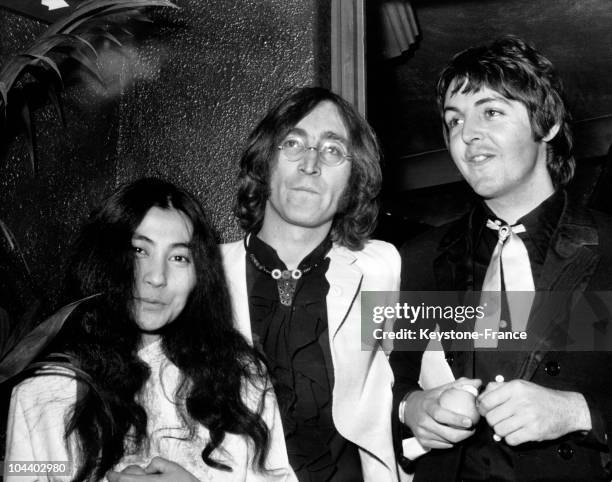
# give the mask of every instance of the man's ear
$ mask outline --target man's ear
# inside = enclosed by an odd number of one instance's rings
[[[543,136],[542,141],[546,142],[550,142],[558,133],[560,129],[560,123],[555,123],[551,128],[546,135]]]

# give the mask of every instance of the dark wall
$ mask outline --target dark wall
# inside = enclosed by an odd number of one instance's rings
[[[329,0],[177,0],[180,10],[161,10],[154,13],[157,27],[153,36],[140,34],[121,51],[105,50],[98,61],[107,85],[103,87],[85,73],[80,82],[70,81],[64,99],[68,127],[63,130],[50,106],[38,108],[35,112],[38,147],[38,174],[33,177],[23,139],[11,140],[0,159],[0,217],[13,231],[31,268],[34,280],[52,300],[57,293],[59,276],[67,245],[81,222],[95,204],[119,184],[146,175],[159,175],[181,184],[201,199],[224,240],[238,239],[240,232],[231,214],[239,154],[248,133],[278,95],[292,86],[327,82],[328,50]],[[0,65],[13,54],[26,48],[46,26],[15,14],[0,10]]]
[[[119,159],[117,178],[121,181],[159,172],[197,193],[211,212],[214,223],[227,241],[237,239],[240,235],[230,210],[235,192],[235,181],[238,159],[247,135],[264,113],[268,105],[291,86],[318,83],[319,64],[325,61],[317,56],[317,41],[324,41],[328,34],[319,31],[327,22],[324,8],[315,0],[275,0],[259,1],[227,0],[222,2],[194,1],[190,11],[179,12],[187,26],[162,42],[148,44],[140,57],[124,66],[125,75],[144,78],[124,92],[121,102],[120,128],[117,152]]]
[[[514,34],[532,43],[555,64],[566,86],[568,104],[574,118],[575,152],[578,162],[576,190],[581,200],[589,200],[598,192],[607,193],[610,187],[599,187],[599,176],[611,162],[606,155],[612,142],[612,4],[609,0],[410,0],[421,34],[417,43],[401,57],[389,60],[383,59],[376,29],[381,23],[372,17],[381,11],[376,7],[382,0],[367,0],[370,17],[368,24],[368,106],[369,120],[381,138],[386,160],[385,184],[382,216],[378,236],[398,243],[431,225],[439,225],[462,214],[472,202],[472,191],[462,180],[445,148],[434,93],[439,73],[455,53],[472,46],[487,43],[504,34]],[[611,203],[598,201],[594,207],[608,210]]]
[[[612,75],[612,5],[609,0],[558,0],[554,1],[514,0],[411,0],[421,33],[420,41],[405,57],[389,61],[382,61],[374,50],[370,52],[370,88],[368,92],[371,120],[383,138],[387,152],[392,159],[444,147],[434,95],[435,84],[440,71],[454,54],[466,48],[488,42],[503,34],[517,35],[532,43],[554,63],[566,85],[569,106],[576,121],[612,113],[612,90],[610,82]]]

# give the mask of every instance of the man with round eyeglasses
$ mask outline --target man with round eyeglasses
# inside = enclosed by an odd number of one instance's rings
[[[251,134],[241,160],[240,182],[235,213],[247,234],[244,240],[222,246],[226,271],[238,327],[263,353],[267,359],[281,413],[289,461],[300,481],[397,481],[398,477],[391,436],[392,375],[384,352],[379,348],[361,352],[360,290],[396,291],[399,286],[399,254],[390,244],[368,239],[374,228],[378,210],[376,200],[381,184],[378,143],[369,126],[345,100],[325,89],[308,87],[294,90],[268,112]]]
[[[320,162],[328,166],[338,166],[346,160],[350,160],[352,156],[348,155],[346,151],[346,147],[341,139],[332,138],[326,139],[318,146],[307,146],[303,137],[292,135],[286,138],[278,147],[283,153],[289,161],[297,161],[303,158],[308,151],[317,151],[320,157]]]

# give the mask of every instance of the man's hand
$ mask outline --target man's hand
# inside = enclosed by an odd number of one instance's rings
[[[198,479],[180,465],[170,461],[161,457],[154,457],[148,466],[143,469],[135,465],[131,465],[127,467],[120,472],[110,471],[107,474],[108,482],[199,482]]]
[[[461,378],[453,382],[430,390],[416,391],[410,394],[406,400],[404,412],[404,420],[423,448],[434,449],[443,449],[450,448],[455,444],[471,436],[474,432],[471,421],[468,417],[446,409],[440,406],[439,401],[440,394],[452,386],[471,385],[477,388],[481,385],[481,381],[464,378]]]
[[[477,399],[478,410],[499,437],[503,437],[508,445],[515,446],[526,442],[550,440],[556,439],[568,433],[581,430],[591,430],[591,424],[589,408],[583,395],[579,393],[549,389],[525,380],[514,380],[507,382],[492,382],[487,385],[486,389]]]

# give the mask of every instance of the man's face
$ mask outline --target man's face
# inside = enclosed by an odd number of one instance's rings
[[[460,172],[477,194],[488,200],[515,200],[525,196],[533,197],[539,190],[547,189],[552,183],[546,165],[546,142],[556,134],[556,130],[540,141],[535,141],[527,109],[521,102],[508,99],[498,92],[487,87],[483,87],[476,92],[462,93],[463,86],[455,94],[451,94],[456,85],[452,83],[446,94],[444,104],[444,121],[448,139],[448,147],[452,158]]]
[[[296,226],[328,232],[348,183],[352,163],[348,160],[337,166],[329,166],[322,163],[317,150],[306,150],[301,158],[295,161],[289,161],[283,151],[279,150],[273,163],[269,186],[270,192],[265,211],[264,224],[277,229],[282,229],[288,226]],[[302,140],[307,147],[319,146],[325,140],[334,139],[348,147],[348,133],[335,105],[328,101],[319,103],[307,116],[300,120],[287,136]]]

